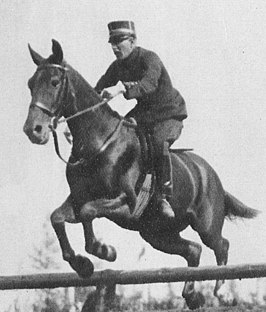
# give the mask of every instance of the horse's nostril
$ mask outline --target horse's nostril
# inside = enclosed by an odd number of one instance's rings
[[[40,133],[42,130],[42,126],[38,125],[34,128],[34,130],[35,132]]]

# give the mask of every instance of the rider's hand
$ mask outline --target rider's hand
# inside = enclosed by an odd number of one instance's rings
[[[107,88],[103,89],[102,93],[101,91],[101,96],[104,98],[110,99],[115,97],[116,96],[120,94],[122,94],[126,92],[126,89],[124,85],[121,81],[117,81],[119,82],[114,86]]]

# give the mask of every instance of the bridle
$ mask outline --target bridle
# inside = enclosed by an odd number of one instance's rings
[[[59,69],[62,73],[63,74],[61,78],[60,84],[61,86],[56,98],[55,103],[56,104],[58,103],[64,90],[67,78],[67,73],[68,69],[65,67],[61,65],[57,64],[44,64],[38,66],[36,72],[49,68],[54,68]],[[59,119],[60,111],[53,111],[42,103],[40,102],[36,102],[38,103],[33,103],[32,102],[31,107],[37,107],[50,117]]]
[[[56,153],[61,160],[68,165],[75,165],[84,162],[84,159],[79,160],[75,163],[71,163],[67,161],[61,156],[59,148],[58,139],[56,131],[58,124],[63,123],[82,115],[88,112],[93,111],[97,109],[108,102],[115,97],[121,93],[118,93],[111,98],[105,99],[93,106],[89,107],[70,116],[66,117],[61,117],[63,106],[54,111],[49,108],[40,102],[35,103],[31,104],[31,107],[37,107],[50,117],[51,117],[51,121],[49,127],[53,135],[54,140],[54,144]],[[57,95],[56,99],[54,103],[58,104],[62,97],[68,77],[67,74],[68,68],[58,64],[44,64],[37,67],[37,72],[44,69],[49,68],[57,68],[63,73],[60,84],[61,84],[60,89]],[[120,121],[113,132],[108,137],[102,145],[97,152],[97,155],[105,150],[113,136],[118,133],[123,123],[130,127],[134,127],[137,126],[133,123],[124,120],[121,116]],[[57,107],[60,105],[54,105]]]

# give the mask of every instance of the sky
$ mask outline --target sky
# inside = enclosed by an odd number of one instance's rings
[[[257,219],[251,221],[225,222],[223,234],[230,242],[229,263],[233,264],[266,262],[265,236],[266,210],[266,93],[265,89],[266,79],[266,41],[265,30],[266,4],[264,0],[237,0],[233,1],[215,0],[160,1],[154,0],[77,1],[0,0],[0,31],[1,35],[0,58],[0,101],[1,105],[0,128],[1,155],[0,160],[0,247],[1,251],[0,266],[0,275],[31,273],[28,255],[42,237],[42,225],[52,211],[60,205],[68,195],[68,188],[65,176],[65,164],[55,155],[52,140],[45,146],[33,145],[24,134],[22,130],[31,97],[26,82],[33,75],[35,68],[28,51],[28,44],[45,58],[51,54],[51,39],[57,39],[62,46],[66,61],[82,74],[87,81],[93,86],[114,59],[108,40],[107,23],[113,20],[127,19],[135,21],[138,45],[156,52],[165,64],[174,85],[186,100],[189,115],[181,137],[174,146],[192,148],[212,165],[221,179],[224,188],[246,204],[263,212]],[[140,238],[138,234],[127,231],[102,218],[94,222],[97,235],[118,249],[118,260],[113,264],[102,262],[102,268],[126,269],[185,266],[185,261],[178,256],[165,255],[154,250]],[[70,239],[76,251],[85,254],[81,224],[67,227]],[[124,114],[134,106],[134,101],[127,102],[121,98],[111,104],[120,114]],[[215,265],[215,259],[211,250],[204,246],[201,265]],[[70,147],[61,134],[60,147],[65,157],[69,155]],[[184,231],[183,237],[200,242],[196,233],[189,229]],[[143,246],[147,249],[141,261],[136,261]],[[62,271],[70,270],[62,260]],[[246,287],[243,281],[239,287]]]

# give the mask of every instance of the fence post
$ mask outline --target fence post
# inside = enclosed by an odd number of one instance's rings
[[[91,294],[89,294],[85,302],[81,311],[82,312],[106,312],[110,311],[114,307],[116,295],[116,284],[99,284],[101,285],[97,285],[96,290]]]

